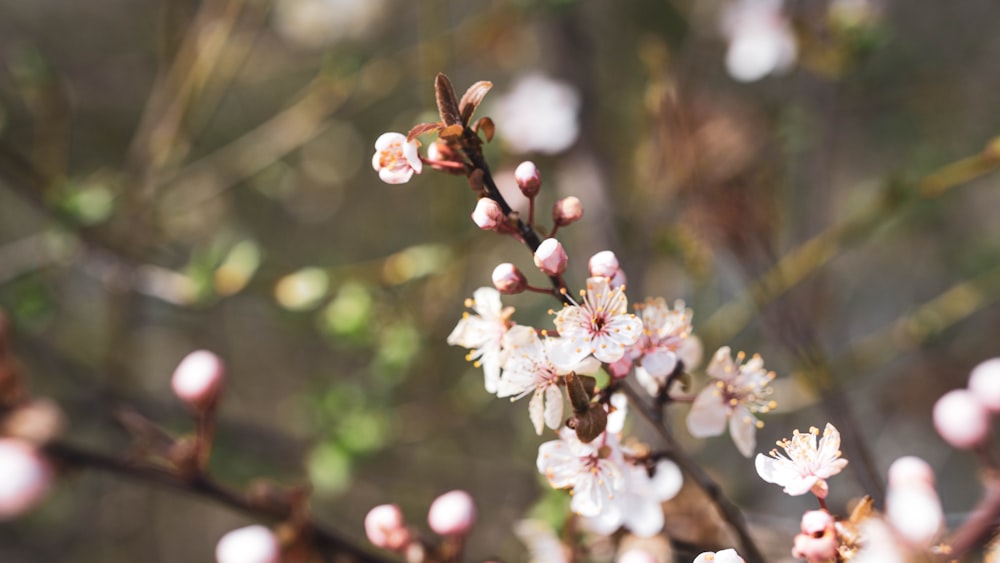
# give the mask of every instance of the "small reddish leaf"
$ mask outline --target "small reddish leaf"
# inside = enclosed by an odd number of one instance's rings
[[[492,83],[488,81],[479,81],[472,85],[468,89],[464,94],[459,104],[461,116],[463,123],[468,123],[479,104],[481,103],[485,96],[492,87]]]
[[[484,135],[486,142],[491,142],[495,134],[495,125],[491,118],[487,117],[483,117],[476,122],[473,129],[476,132],[482,131]]]
[[[415,126],[407,133],[407,140],[410,141],[419,136],[431,131],[440,131],[444,126],[439,122],[435,122],[433,123],[422,123]]]
[[[464,127],[460,124],[456,124],[443,128],[439,133],[439,137],[445,138],[452,137],[456,137],[461,135],[464,129]]]
[[[442,73],[438,73],[436,77],[435,84],[436,100],[440,115],[444,125],[449,126],[463,123],[459,109],[457,98],[451,83],[447,76]]]

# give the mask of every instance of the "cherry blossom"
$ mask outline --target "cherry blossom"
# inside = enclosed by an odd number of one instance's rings
[[[379,172],[380,180],[390,184],[400,184],[408,182],[414,173],[419,174],[422,170],[422,164],[417,149],[417,139],[408,141],[405,135],[395,132],[387,132],[379,136],[375,143],[376,152],[373,156],[372,163],[374,169]]]
[[[19,439],[7,438],[0,438],[0,521],[7,520],[18,516],[34,507],[46,494],[51,487],[54,475],[50,465],[33,446]]]
[[[253,525],[227,532],[219,541],[216,548],[216,563],[277,563],[280,559],[280,544],[278,539],[270,529],[261,525]]]
[[[637,359],[639,365],[636,370],[636,377],[640,384],[653,396],[657,395],[675,369],[680,358],[678,353],[691,332],[692,311],[685,308],[684,302],[680,300],[676,301],[672,310],[662,298],[647,299],[645,303],[635,305],[643,324],[642,334],[636,345],[630,349],[630,355]]]
[[[759,475],[764,481],[784,487],[783,491],[788,495],[795,496],[811,492],[823,500],[828,494],[827,479],[837,474],[847,465],[848,461],[840,458],[840,434],[832,424],[827,423],[817,445],[818,428],[812,427],[808,433],[801,433],[795,429],[792,439],[783,439],[776,444],[785,450],[785,456],[773,448],[769,453],[770,457],[758,453],[755,462],[755,466]]]
[[[622,358],[628,348],[641,337],[642,321],[634,315],[627,313],[627,299],[622,288],[611,289],[607,277],[592,277],[587,279],[587,287],[582,305],[567,306],[560,310],[555,320],[561,343],[550,352],[550,358],[559,365],[575,365],[591,354],[602,362],[612,363]]]
[[[538,469],[546,478],[551,486],[558,489],[572,488],[571,510],[583,516],[592,517],[601,514],[623,488],[624,478],[620,465],[622,455],[616,439],[611,435],[606,433],[589,443],[580,442],[573,430],[563,427],[559,432],[559,439],[541,444],[537,460]]]
[[[514,528],[514,532],[527,547],[530,554],[530,563],[568,563],[570,559],[570,549],[562,543],[549,526],[541,520],[528,519],[518,522]]]
[[[575,142],[579,134],[579,124],[578,115],[581,103],[579,92],[570,84],[555,80],[538,72],[519,78],[511,91],[497,99],[492,110],[500,135],[515,153],[537,152],[551,154],[563,152]]]
[[[728,417],[730,434],[738,450],[747,458],[754,454],[756,430],[763,424],[755,417],[755,413],[766,413],[776,406],[774,402],[768,399],[772,391],[769,385],[775,376],[773,372],[766,371],[763,366],[763,360],[758,354],[743,363],[745,357],[742,352],[737,354],[735,363],[727,346],[718,350],[707,369],[707,374],[715,381],[701,391],[695,400],[687,419],[688,430],[696,437],[705,437],[719,435],[724,431]]]
[[[739,556],[735,549],[726,549],[716,552],[704,552],[700,554],[694,559],[692,563],[745,563],[743,558]]]
[[[503,372],[497,386],[497,396],[501,398],[510,397],[512,402],[532,393],[529,404],[529,415],[537,433],[541,436],[544,426],[557,430],[562,423],[564,404],[562,390],[563,377],[571,371],[581,374],[593,374],[600,368],[599,362],[591,358],[570,369],[561,369],[552,363],[547,352],[558,343],[558,339],[540,339],[534,329],[526,326],[515,326],[510,329],[505,338],[504,346],[507,351],[507,359],[503,367]]]
[[[596,533],[603,535],[610,535],[623,525],[638,537],[651,537],[661,532],[664,525],[664,516],[661,504],[675,496],[680,490],[683,483],[682,473],[675,463],[665,458],[656,463],[654,474],[650,475],[645,466],[626,463],[624,467],[624,484],[622,490],[611,500],[606,508],[597,516],[587,519],[587,526]]]
[[[726,69],[734,79],[743,82],[754,82],[770,74],[786,71],[794,64],[797,57],[797,44],[790,25],[782,13],[783,0],[737,0],[730,5],[723,15],[723,30],[729,40],[729,45],[726,55]]]
[[[502,340],[511,324],[510,318],[514,311],[512,307],[503,308],[500,295],[496,289],[484,287],[475,291],[472,299],[466,301],[466,306],[473,309],[478,315],[470,315],[467,311],[448,337],[446,342],[451,345],[458,345],[469,349],[467,360],[475,362],[476,367],[484,367],[485,389],[491,393],[496,393],[503,359]]]

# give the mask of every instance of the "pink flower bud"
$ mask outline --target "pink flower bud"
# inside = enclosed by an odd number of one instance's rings
[[[813,510],[804,513],[800,525],[801,533],[811,535],[817,535],[825,533],[828,529],[832,529],[836,523],[834,519],[826,510]]]
[[[618,556],[616,563],[658,563],[658,558],[654,555],[644,549],[638,548],[631,548]]]
[[[439,496],[431,505],[428,516],[428,522],[432,530],[443,536],[467,534],[474,524],[476,517],[475,505],[472,498],[467,492],[460,490],[454,490]]]
[[[173,373],[172,382],[172,387],[176,395],[183,401],[197,410],[205,410],[215,403],[223,386],[225,370],[222,362],[214,353],[204,350],[200,350],[188,354],[179,364]]]
[[[609,284],[609,288],[613,290],[626,285],[627,283],[627,279],[624,270],[619,269],[611,278]]]
[[[619,271],[620,267],[619,262],[615,254],[611,250],[606,250],[597,253],[592,256],[588,263],[589,272],[591,276],[612,278]]]
[[[534,263],[545,274],[551,276],[557,276],[565,272],[567,266],[568,258],[560,242],[552,237],[543,241],[536,250],[534,256]]]
[[[836,531],[834,518],[824,510],[814,510],[804,513],[800,524],[801,532],[795,538],[792,552],[793,556],[806,559],[810,562],[830,561],[836,558],[837,550],[839,544]]]
[[[890,467],[888,473],[888,481],[889,487],[900,487],[915,486],[934,487],[935,479],[932,468],[923,460],[914,456],[905,456],[895,460]]]
[[[897,459],[890,467],[886,506],[886,516],[901,539],[911,546],[920,550],[925,549],[931,545],[944,524],[943,512],[934,485],[933,471],[929,465],[919,458],[907,456]]]
[[[829,533],[816,537],[806,534],[798,534],[794,539],[792,554],[794,557],[806,559],[810,563],[818,563],[836,560],[838,551],[837,549],[839,542],[835,533]]]
[[[515,179],[523,194],[528,198],[532,198],[540,191],[541,181],[540,173],[536,165],[530,161],[524,161],[515,170],[514,175]]]
[[[994,412],[1000,412],[1000,358],[993,358],[977,365],[971,372],[968,385],[968,389],[973,392],[979,401],[990,410]]]
[[[735,550],[730,548],[716,552],[704,552],[700,554],[694,559],[692,563],[745,563]]]
[[[270,529],[261,525],[252,525],[227,532],[219,541],[216,547],[216,563],[278,563],[280,559],[280,545],[278,539]]]
[[[977,399],[975,394],[965,389],[950,391],[937,400],[933,409],[933,420],[938,433],[951,445],[956,448],[965,449],[971,448],[984,442],[988,436],[989,430],[989,412]]]
[[[553,205],[553,220],[556,226],[565,226],[573,223],[582,218],[583,214],[582,202],[577,197],[570,196],[559,200]]]
[[[631,372],[633,365],[633,360],[626,353],[622,358],[610,364],[608,368],[611,376],[616,379],[623,379]]]
[[[364,523],[365,531],[369,540],[378,547],[394,551],[402,551],[410,542],[411,534],[405,523],[401,510],[397,505],[391,504],[375,506],[367,514]]]
[[[523,292],[527,285],[527,280],[517,267],[510,263],[502,263],[495,268],[492,274],[492,280],[496,289],[503,294],[517,294]]]
[[[50,488],[53,476],[51,467],[35,448],[25,442],[16,439],[0,438],[0,521],[16,517],[25,512],[37,504]]]
[[[497,230],[503,223],[505,219],[503,212],[497,202],[490,198],[484,197],[479,199],[475,209],[472,214],[472,219],[478,227],[484,230]]]

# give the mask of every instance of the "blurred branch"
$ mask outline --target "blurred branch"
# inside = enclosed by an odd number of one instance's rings
[[[958,283],[886,327],[865,337],[853,345],[849,355],[853,371],[865,371],[890,360],[902,352],[916,347],[967,317],[1000,300],[1000,264],[974,278]]]
[[[176,157],[176,149],[184,137],[181,133],[183,122],[193,103],[213,75],[246,0],[205,0],[201,5],[171,65],[157,80],[149,97],[130,149],[130,163],[142,189],[139,198],[151,198],[157,185],[150,181],[153,174]]]
[[[929,199],[939,197],[948,191],[1000,168],[1000,136],[989,143],[981,153],[944,166],[933,172],[908,190],[899,190],[890,184],[877,204],[861,208],[850,216],[787,253],[737,297],[717,310],[701,326],[700,333],[719,342],[728,341],[748,324],[756,312],[806,279],[849,247],[862,241],[890,215],[921,198]]]
[[[87,450],[70,444],[56,442],[44,447],[45,454],[59,465],[69,468],[99,470],[140,482],[194,495],[229,507],[254,517],[278,521],[285,521],[292,517],[294,508],[287,499],[270,497],[265,502],[244,493],[233,490],[206,476],[201,476],[186,480],[163,468],[131,464],[104,454]],[[392,560],[365,551],[338,533],[311,519],[305,523],[303,531],[308,539],[324,552],[335,556],[335,560],[380,563],[387,563]]]
[[[347,98],[349,91],[343,84],[326,76],[319,76],[302,91],[300,100],[241,137],[177,172],[162,179],[163,186],[197,181],[201,178],[210,178],[211,182],[201,182],[212,187],[199,192],[199,200],[190,202],[195,206],[215,196],[243,180],[259,172],[287,154],[303,145],[327,129],[330,123],[327,119]]]

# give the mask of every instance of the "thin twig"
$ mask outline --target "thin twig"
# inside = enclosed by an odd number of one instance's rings
[[[58,465],[69,468],[90,469],[102,471],[137,481],[205,498],[255,517],[278,521],[288,520],[293,514],[293,507],[290,502],[271,498],[265,503],[255,502],[248,495],[229,488],[206,476],[186,480],[163,468],[143,465],[131,464],[110,456],[65,443],[57,442],[45,446],[44,453]],[[320,523],[310,519],[306,523],[305,531],[316,547],[351,561],[377,563],[388,563],[392,560],[377,554],[369,553],[335,531],[326,527]]]

